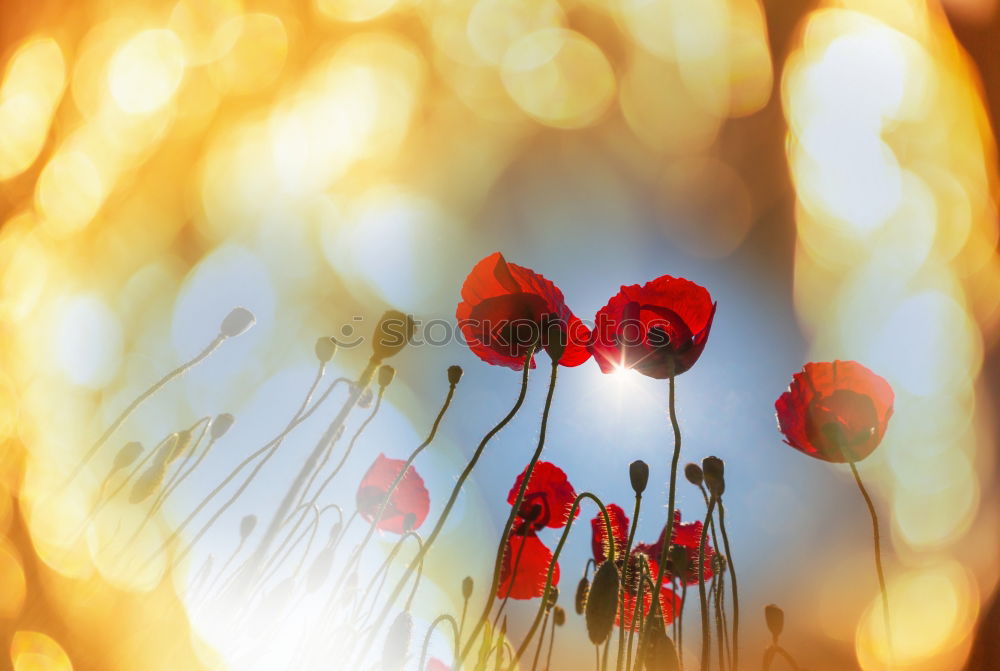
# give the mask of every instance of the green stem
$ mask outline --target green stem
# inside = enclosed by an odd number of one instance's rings
[[[619,636],[616,666],[616,671],[621,671],[623,659],[625,640],[625,591],[630,584],[629,579],[629,574],[631,570],[631,552],[637,527],[641,504],[641,494],[636,492],[632,521],[627,540],[623,562],[622,579],[623,589],[620,590],[619,599],[619,609],[622,626],[619,627]],[[629,628],[631,630],[635,623],[633,619]],[[613,538],[609,538],[609,542],[614,542]]]
[[[395,601],[399,596],[406,582],[425,553],[429,551],[442,529],[452,509],[465,482],[472,472],[490,440],[506,426],[521,408],[526,395],[529,367],[529,363],[534,352],[534,348],[529,348],[523,368],[521,386],[516,402],[506,416],[484,436],[470,460],[460,475],[440,516],[434,528],[425,541],[420,555],[412,560],[384,605],[377,621],[385,621]],[[374,638],[375,629],[374,627],[362,649],[369,649]]]
[[[536,671],[537,667],[537,663],[544,643],[545,638],[544,634],[550,618],[550,611],[546,610],[541,627],[542,633],[538,640],[532,662],[531,671]]]
[[[711,648],[711,636],[705,586],[704,569],[706,542],[707,538],[708,524],[703,524],[699,541],[698,566],[698,580],[702,627],[702,651],[700,663],[701,671],[706,671],[710,668]],[[706,519],[711,519],[716,500],[713,496],[710,500]]]
[[[732,647],[732,671],[738,671],[739,667],[739,614],[740,612],[737,579],[733,557],[725,524],[725,507],[720,498],[718,511],[719,519],[719,525],[723,538],[725,552],[731,583],[731,589],[733,600],[733,624]]]
[[[854,478],[867,506],[872,522],[876,570],[881,596],[883,616],[883,623],[885,630],[887,648],[890,668],[894,668],[894,656],[890,618],[889,603],[881,556],[881,540],[877,513],[872,500],[864,485],[854,462],[849,460],[849,465]]]
[[[426,660],[427,652],[431,636],[437,625],[443,622],[447,622],[451,624],[454,637],[456,655],[459,641],[459,627],[456,623],[454,617],[448,614],[441,614],[430,625],[424,638],[421,653],[418,671],[425,671],[426,667]]]
[[[494,597],[498,589],[502,564],[511,530],[518,513],[535,466],[541,455],[545,442],[547,424],[557,378],[558,360],[553,360],[551,364],[550,379],[542,415],[539,437],[535,451],[524,472],[520,488],[511,508],[497,549],[491,585],[483,610],[457,662],[455,671],[459,670],[464,659],[468,654],[478,633],[486,622],[493,604]],[[516,657],[521,657],[519,652]]]

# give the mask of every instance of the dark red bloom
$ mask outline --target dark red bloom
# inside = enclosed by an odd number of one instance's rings
[[[621,558],[626,548],[629,525],[629,519],[622,508],[613,503],[606,506],[611,525],[616,557]],[[599,513],[591,520],[592,530],[592,551],[595,562],[600,565],[607,559],[609,546],[603,514]]]
[[[536,463],[517,514],[522,526],[531,528],[536,531],[545,527],[560,528],[565,526],[577,494],[567,478],[565,472],[552,463],[541,461]],[[517,478],[508,495],[508,503],[513,506],[524,478],[525,469]],[[579,516],[579,507],[575,513]]]
[[[576,366],[586,361],[590,355],[586,348],[591,332],[566,306],[561,291],[550,281],[529,269],[507,262],[500,253],[494,253],[477,263],[465,280],[461,292],[462,300],[457,307],[456,318],[469,347],[485,362],[521,370],[529,347],[537,343],[558,360],[561,365]],[[530,367],[535,365],[533,356]]]
[[[423,480],[412,465],[410,466],[389,499],[381,518],[377,525],[379,529],[402,534],[408,522],[411,529],[419,528],[429,513],[430,497]],[[380,453],[361,480],[356,496],[358,512],[369,522],[375,518],[389,489],[405,463],[405,460],[391,459]]]
[[[525,535],[513,534],[509,537],[501,569],[500,583],[497,593],[497,598],[505,598],[508,594],[513,599],[530,599],[543,596],[548,570],[553,558],[552,552],[537,537],[530,529]],[[559,567],[557,562],[553,570],[553,586],[559,583]]]
[[[674,576],[679,580],[690,585],[697,585],[699,581],[698,570],[699,544],[703,527],[703,522],[697,520],[689,523],[681,523],[681,512],[675,509],[671,535],[672,535],[671,545],[678,546],[685,548],[687,556],[687,565],[684,571],[675,576],[676,571],[668,563],[666,575]],[[655,558],[659,557],[666,531],[665,526],[657,541],[651,544],[637,544],[637,549]],[[712,561],[716,552],[706,537],[705,550],[704,577],[706,581],[713,578]]]
[[[706,289],[685,279],[664,275],[643,285],[623,286],[596,315],[595,322],[595,336],[589,348],[604,374],[623,368],[631,368],[649,377],[663,379],[685,372],[695,364],[705,347],[717,306]]]
[[[660,590],[660,604],[665,626],[671,624],[681,605],[681,600],[674,591],[664,585]],[[641,620],[634,618],[636,603],[638,596],[638,590],[626,589],[624,593],[624,628],[639,630]],[[643,588],[643,605],[642,616],[648,615],[652,602],[652,598],[647,585]],[[615,624],[620,627],[622,626],[622,613],[617,613]]]
[[[808,455],[831,462],[858,461],[868,456],[881,442],[893,411],[894,393],[888,382],[857,362],[851,361],[836,361],[817,363],[807,363],[800,372],[795,374],[788,390],[779,397],[775,404],[779,428],[786,438],[785,442]]]

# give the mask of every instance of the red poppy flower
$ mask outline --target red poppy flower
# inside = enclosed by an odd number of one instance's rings
[[[558,363],[567,366],[578,366],[591,356],[586,347],[591,333],[565,304],[561,291],[550,281],[529,269],[507,262],[500,253],[494,253],[478,262],[466,279],[461,290],[462,301],[458,304],[456,316],[466,342],[475,354],[485,362],[521,370],[529,347],[539,342],[550,355],[558,357]],[[531,367],[535,365],[532,356]]]
[[[423,480],[414,467],[410,466],[392,494],[377,525],[379,529],[402,534],[408,522],[411,529],[418,529],[426,518],[429,511],[430,497]],[[356,496],[357,508],[362,517],[370,522],[377,514],[390,487],[405,463],[405,460],[391,459],[380,453],[361,480]]]
[[[671,624],[681,605],[681,599],[670,588],[663,586],[660,591],[660,604],[665,626]],[[631,629],[638,630],[642,621],[634,616],[638,592],[627,589],[624,592],[624,626],[626,630]],[[653,601],[647,585],[643,591],[643,607],[642,616],[647,616]],[[615,625],[622,627],[622,619],[620,611],[616,616]]]
[[[795,374],[788,390],[779,397],[775,404],[779,428],[784,435],[786,443],[808,455],[831,462],[858,461],[868,456],[881,442],[893,411],[894,393],[888,382],[857,362],[850,360],[818,363],[807,363],[800,372]]]
[[[525,527],[529,527],[537,531],[547,526],[551,528],[560,528],[566,525],[570,511],[577,496],[564,471],[552,463],[539,461],[534,468],[517,515]],[[524,477],[526,469],[518,476],[508,495],[508,504],[514,505]],[[575,513],[579,516],[579,507]]]
[[[505,598],[508,594],[513,599],[530,599],[543,596],[548,570],[553,558],[552,552],[537,537],[530,529],[525,535],[513,534],[509,537],[501,569],[500,583],[497,593],[497,598]],[[559,583],[559,567],[557,562],[553,571],[553,586]]]
[[[687,565],[684,571],[675,577],[679,580],[690,585],[697,585],[699,581],[698,570],[699,544],[703,527],[702,520],[682,524],[680,511],[675,509],[671,545],[685,548],[687,556]],[[659,557],[661,550],[666,529],[664,527],[657,541],[651,544],[637,544],[636,548],[652,557]],[[706,581],[713,578],[712,561],[716,552],[706,537],[705,550],[704,577]],[[674,576],[673,566],[667,565],[667,575]]]
[[[706,289],[685,279],[664,275],[643,285],[622,286],[620,292],[611,298],[606,306],[599,311],[595,319],[595,336],[589,348],[604,373],[609,373],[621,368],[631,368],[649,377],[663,379],[683,373],[694,365],[705,347],[717,306]]]

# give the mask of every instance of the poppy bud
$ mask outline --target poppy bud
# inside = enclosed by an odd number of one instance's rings
[[[462,594],[464,599],[467,600],[472,596],[474,586],[474,582],[472,576],[466,576],[462,582]]]
[[[329,574],[333,563],[334,555],[332,548],[328,546],[321,551],[312,562],[307,573],[305,582],[307,592],[313,592],[320,588],[326,580]]]
[[[463,374],[463,369],[457,365],[453,365],[448,367],[447,373],[449,384],[453,386],[457,385],[461,379]]]
[[[566,334],[558,320],[554,320],[545,326],[544,347],[553,362],[558,362],[564,353],[566,348]]]
[[[559,595],[559,591],[557,586],[551,586],[548,594],[548,598],[545,605],[546,610],[550,610],[554,607],[557,602]]]
[[[416,516],[413,512],[409,512],[403,517],[402,524],[403,533],[407,533],[413,529],[416,523]]]
[[[210,436],[213,441],[217,441],[225,435],[234,423],[234,416],[228,413],[223,413],[218,415],[211,421],[210,430]]]
[[[169,449],[165,450],[165,465],[170,465],[178,458],[184,454],[192,444],[193,435],[190,430],[185,429],[175,434],[175,438],[172,442],[172,447],[168,443]]]
[[[257,519],[256,515],[250,514],[242,518],[240,525],[240,533],[241,539],[245,541],[252,533],[255,528],[257,523]]]
[[[332,337],[324,336],[317,339],[314,350],[317,358],[320,362],[325,363],[330,361],[336,353],[337,349],[337,343]]]
[[[774,604],[770,604],[765,607],[765,618],[767,626],[773,637],[775,644],[783,631],[784,619],[784,615],[783,610]]]
[[[388,387],[392,382],[395,374],[395,370],[392,366],[384,365],[379,368],[378,375],[378,383],[380,387]]]
[[[688,463],[685,467],[684,472],[687,479],[690,483],[696,486],[701,486],[704,478],[701,467],[694,463]]]
[[[586,603],[585,614],[589,638],[596,645],[602,644],[608,637],[613,626],[617,609],[620,580],[618,569],[613,561],[604,561],[595,573],[589,596]]]
[[[703,459],[702,468],[706,485],[713,497],[720,498],[723,494],[725,489],[724,470],[724,462],[716,456],[710,456]]]
[[[650,617],[647,623],[647,627],[651,627],[647,640],[646,653],[644,657],[644,668],[648,671],[679,671],[680,667],[676,648],[673,642],[666,634],[659,605],[655,605],[651,610]]]
[[[116,455],[112,465],[111,472],[116,472],[130,465],[135,462],[143,451],[142,445],[138,442],[132,441],[123,446]]]
[[[676,545],[670,545],[668,558],[669,556],[671,572],[674,576],[682,576],[687,574],[689,566],[689,559],[687,550],[684,546]]]
[[[630,463],[629,472],[632,487],[637,496],[641,496],[648,484],[649,468],[647,464],[641,460],[637,460]]]
[[[412,628],[412,618],[408,612],[403,611],[395,618],[388,631],[383,649],[382,660],[382,668],[386,671],[399,671],[405,663],[409,647]]]
[[[583,615],[587,604],[589,593],[590,584],[587,578],[583,577],[579,582],[575,595],[574,605],[576,613],[579,615]]]
[[[415,324],[412,317],[396,310],[388,310],[383,315],[376,327],[373,337],[373,356],[376,361],[380,361],[398,354],[411,341],[415,328]]]
[[[343,526],[342,522],[338,521],[331,528],[329,534],[328,541],[328,545],[333,545],[336,541],[340,534]]]
[[[566,620],[566,616],[565,612],[563,608],[559,606],[555,606],[553,613],[553,619],[556,626],[563,626]]]
[[[134,504],[139,503],[145,500],[155,492],[160,486],[165,478],[166,468],[164,463],[160,462],[154,464],[136,480],[129,497],[129,502]]]
[[[220,335],[227,337],[235,337],[240,335],[253,326],[255,322],[255,318],[252,312],[245,308],[241,307],[236,307],[225,317],[220,326]]]

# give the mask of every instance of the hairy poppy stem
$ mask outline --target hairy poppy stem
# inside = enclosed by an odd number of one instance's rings
[[[523,553],[526,544],[522,542],[519,548],[511,570],[510,583],[498,610],[493,620],[493,627],[496,628],[505,607],[509,601],[513,588],[516,575],[519,568]]]
[[[701,671],[706,671],[710,668],[711,648],[711,635],[709,623],[709,617],[705,586],[704,570],[705,548],[707,538],[708,524],[703,524],[699,541],[698,568],[698,580],[702,627],[702,648],[700,664]],[[710,500],[706,518],[711,519],[717,499],[713,496]]]
[[[541,627],[542,633],[539,637],[536,647],[531,666],[531,671],[536,671],[537,667],[537,663],[545,640],[545,631],[548,625],[548,622],[550,618],[550,611],[546,610]]]
[[[658,571],[654,584],[658,590],[664,578],[669,548],[672,540],[675,502],[676,504],[676,480],[681,448],[681,433],[676,414],[675,395],[675,375],[671,374],[669,380],[668,410],[674,437],[674,446],[671,465],[668,494],[667,520],[664,533],[664,540],[660,551]],[[641,667],[645,648],[644,643],[645,632],[640,638],[637,665]]]
[[[444,622],[451,623],[454,640],[455,653],[457,656],[459,641],[459,627],[456,623],[454,617],[448,614],[442,614],[435,619],[428,628],[423,641],[418,669],[422,671],[426,670],[426,658],[431,636],[433,632],[440,623]]]
[[[719,664],[720,671],[726,671],[727,665],[732,666],[732,660],[730,655],[726,652],[727,635],[724,630],[722,618],[723,604],[721,596],[724,586],[724,578],[722,572],[716,572],[714,577],[713,584],[708,594],[708,601],[710,605],[714,603],[714,617],[716,628],[716,634]]]
[[[627,540],[623,562],[622,579],[623,589],[620,590],[619,599],[619,606],[622,626],[619,627],[619,636],[616,666],[616,671],[621,671],[625,642],[625,592],[629,585],[629,574],[631,570],[631,552],[640,512],[642,495],[638,491],[635,495],[635,501],[631,526]],[[613,542],[613,538],[608,540]]]
[[[527,352],[522,372],[520,391],[515,403],[505,417],[488,432],[481,441],[472,457],[460,475],[442,512],[434,528],[425,541],[419,557],[412,560],[384,605],[377,621],[384,621],[403,588],[410,575],[437,538],[449,515],[465,482],[471,474],[489,441],[507,425],[520,409],[526,396],[529,368],[529,364],[536,348],[532,347]],[[377,630],[373,628],[363,649],[369,648]]]
[[[718,507],[719,527],[722,534],[727,564],[731,581],[731,589],[733,600],[733,610],[732,653],[732,670],[737,671],[739,667],[739,615],[740,611],[737,578],[733,557],[725,524],[725,507],[720,498]]]
[[[461,663],[470,651],[473,642],[488,618],[500,581],[500,575],[504,555],[507,549],[507,544],[514,521],[520,509],[535,466],[541,455],[545,442],[547,423],[557,378],[558,366],[558,359],[554,359],[551,364],[550,379],[542,415],[538,442],[535,450],[525,470],[518,493],[509,513],[500,541],[497,551],[492,578],[485,605],[468,641],[463,649],[456,666],[456,671],[461,668]],[[520,658],[520,649],[515,657]]]
[[[341,575],[346,575],[357,564],[364,550],[372,537],[388,506],[392,496],[403,479],[407,471],[417,457],[433,440],[436,435],[439,426],[453,399],[457,383],[451,383],[443,403],[432,425],[430,432],[424,441],[413,450],[386,492],[379,507],[370,523],[367,533],[352,554]]]
[[[554,645],[554,641],[556,626],[556,622],[554,617],[551,626],[548,653],[546,659],[545,671],[549,671],[551,668],[551,662],[553,653]]]
[[[872,520],[874,548],[876,570],[881,596],[883,616],[883,623],[885,630],[887,648],[890,668],[894,668],[894,652],[892,642],[892,633],[890,619],[889,603],[881,556],[881,540],[877,513],[872,500],[864,485],[854,462],[849,460],[848,462],[852,473],[866,504]]]
[[[573,525],[579,506],[583,499],[590,499],[599,507],[605,523],[607,538],[613,539],[613,531],[609,515],[603,502],[591,492],[582,492],[576,497],[569,512],[567,524],[564,528],[549,565],[545,585],[536,616],[529,630],[514,656],[511,666],[513,668],[521,657],[536,631],[545,611],[545,606],[549,599],[555,567]],[[609,546],[607,561],[614,562],[616,558],[613,541]],[[467,655],[472,639],[463,651],[463,655]],[[458,671],[458,665],[454,671]]]

